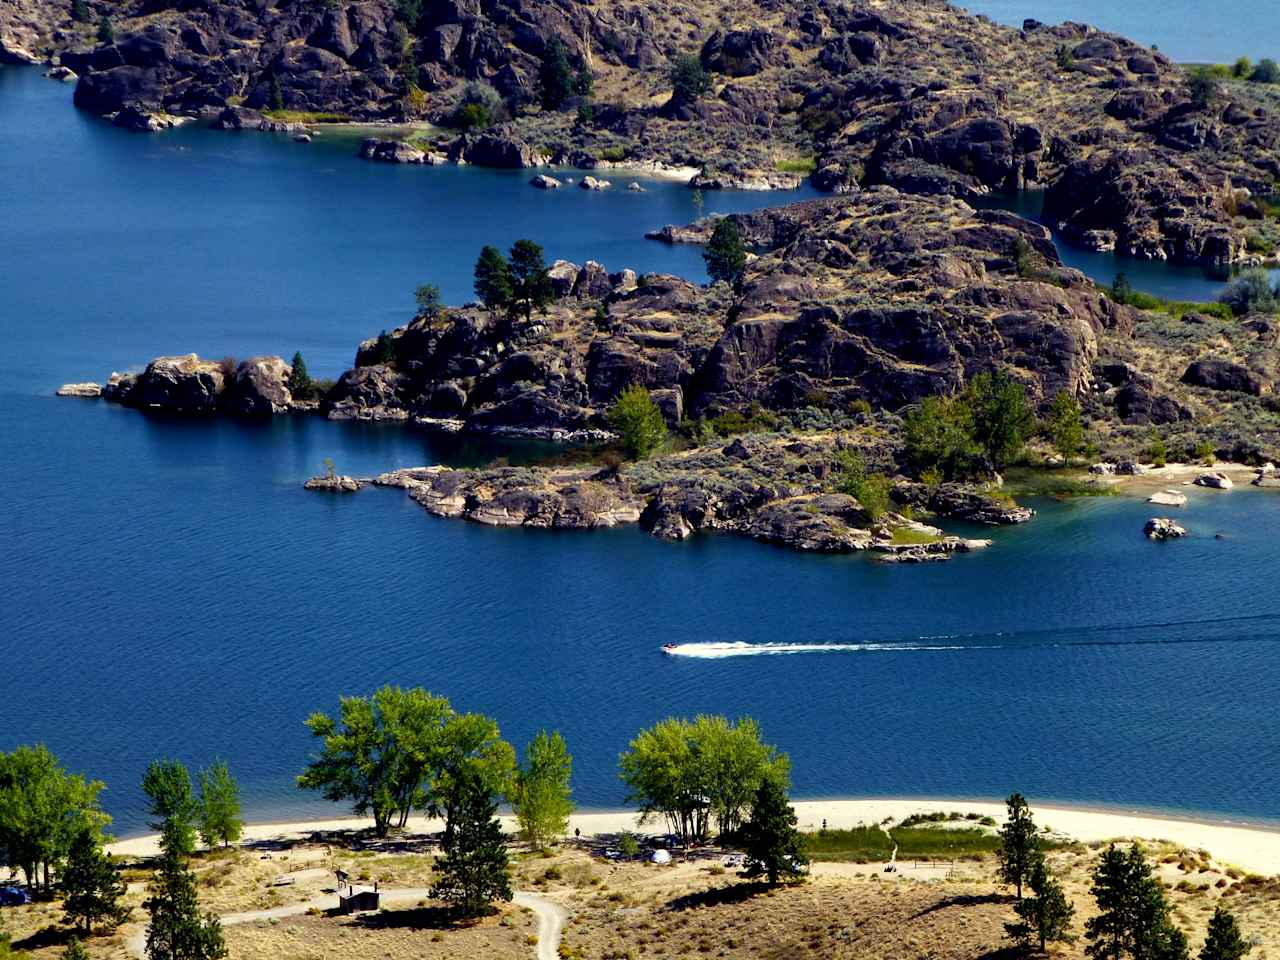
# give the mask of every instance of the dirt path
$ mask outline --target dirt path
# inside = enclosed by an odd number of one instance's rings
[[[567,921],[567,909],[535,893],[515,892],[513,902],[532,911],[538,918],[537,960],[557,960],[562,931]],[[301,902],[264,910],[225,914],[219,918],[224,927],[263,920],[278,919],[304,914],[313,909],[321,911],[336,911],[339,905],[337,894],[324,894]],[[391,906],[421,901],[430,898],[430,888],[404,888],[381,890],[381,906]],[[125,943],[127,951],[134,957],[145,958],[146,928],[143,927],[127,935]]]

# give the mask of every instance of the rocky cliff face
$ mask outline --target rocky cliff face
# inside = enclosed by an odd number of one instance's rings
[[[152,360],[140,374],[112,374],[101,395],[109,401],[141,409],[186,415],[208,415],[218,413],[246,416],[267,416],[307,407],[295,403],[287,385],[291,369],[280,357],[255,357],[237,364],[225,361],[217,362],[190,355],[159,357]]]
[[[741,296],[663,276],[610,275],[598,264],[554,266],[563,296],[529,325],[472,308],[449,312],[443,319],[420,318],[392,335],[394,363],[374,364],[375,342],[367,342],[325,403],[331,418],[421,418],[450,421],[463,430],[565,437],[606,429],[605,411],[624,387],[635,382],[648,388],[671,421],[759,406],[779,411],[865,402],[876,408],[896,409],[929,395],[952,392],[979,371],[1003,368],[1024,382],[1038,403],[1062,391],[1081,393],[1091,382],[1100,333],[1122,334],[1133,325],[1134,313],[1111,302],[1078,273],[1061,266],[1045,229],[1005,213],[976,211],[954,198],[920,198],[883,186],[856,195],[798,205],[741,217],[744,233],[767,245],[749,269]],[[1031,272],[1021,277],[1010,253],[1020,242],[1030,251]]]

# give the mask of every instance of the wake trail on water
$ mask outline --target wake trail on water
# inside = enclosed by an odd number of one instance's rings
[[[680,643],[664,647],[663,652],[672,656],[701,659],[806,654],[904,652],[957,652],[1043,648],[1135,646],[1257,641],[1280,639],[1275,631],[1257,631],[1256,626],[1280,622],[1280,612],[1213,619],[1160,621],[1135,624],[1097,625],[1022,631],[931,635],[909,640],[885,642],[830,642],[816,643],[717,641]],[[1144,631],[1199,627],[1228,627],[1237,630],[1245,625],[1256,625],[1254,632],[1246,635],[1235,632],[1227,636],[1194,635],[1188,636],[1142,636]]]

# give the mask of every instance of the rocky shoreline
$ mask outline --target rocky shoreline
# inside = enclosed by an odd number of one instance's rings
[[[1280,236],[1273,209],[1279,178],[1280,117],[1244,84],[1221,83],[1213,90],[1192,89],[1184,70],[1157,51],[1078,23],[1007,28],[934,0],[883,5],[816,0],[789,13],[764,0],[710,18],[690,9],[598,8],[565,0],[499,0],[481,7],[463,2],[437,5],[413,21],[391,0],[246,8],[221,0],[192,7],[148,0],[88,0],[89,19],[77,24],[55,0],[24,0],[0,23],[0,47],[12,59],[51,62],[62,79],[76,78],[76,105],[133,129],[154,131],[188,117],[229,129],[291,129],[329,120],[428,122],[455,131],[426,144],[379,139],[361,149],[368,159],[418,163],[461,162],[522,169],[548,164],[594,171],[620,166],[676,171],[698,189],[788,189],[807,177],[818,190],[848,194],[885,184],[910,193],[971,199],[1032,186],[1046,187],[1046,215],[1077,243],[1145,258],[1214,265],[1260,262]],[[554,107],[541,102],[540,76],[555,49],[592,82]],[[484,122],[460,132],[454,118],[468,84],[483,86]],[[673,90],[669,65],[680,53],[695,56],[706,79],[693,90]],[[90,26],[102,15],[111,18],[113,30],[96,39]]]

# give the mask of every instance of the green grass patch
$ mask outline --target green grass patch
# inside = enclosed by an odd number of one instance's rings
[[[1110,496],[1117,494],[1116,485],[1088,483],[1075,473],[1060,471],[1029,471],[1019,471],[1006,478],[1005,492],[1016,500],[1025,497],[1051,497],[1059,499]]]
[[[1200,313],[1224,320],[1233,319],[1231,309],[1225,304],[1214,302],[1194,302],[1170,300],[1149,293],[1138,291],[1127,291],[1122,296],[1111,290],[1112,299],[1141,310],[1165,313],[1179,320],[1187,313]]]
[[[280,122],[310,124],[337,123],[350,122],[351,116],[335,112],[286,110],[264,110],[264,116]]]
[[[899,860],[917,860],[979,858],[995,854],[1000,839],[989,831],[977,828],[954,828],[924,825],[892,829],[889,834],[875,827],[860,827],[847,830],[831,830],[806,836],[809,858],[818,861],[869,862],[888,861],[897,843]]]
[[[776,161],[775,167],[778,172],[808,175],[816,169],[816,157],[812,156],[781,159]]]
[[[625,159],[627,151],[625,146],[618,145],[605,148],[599,152],[599,159],[611,162],[619,162]]]
[[[922,531],[907,527],[898,527],[892,531],[892,543],[896,545],[926,545],[941,541],[939,537]]]

